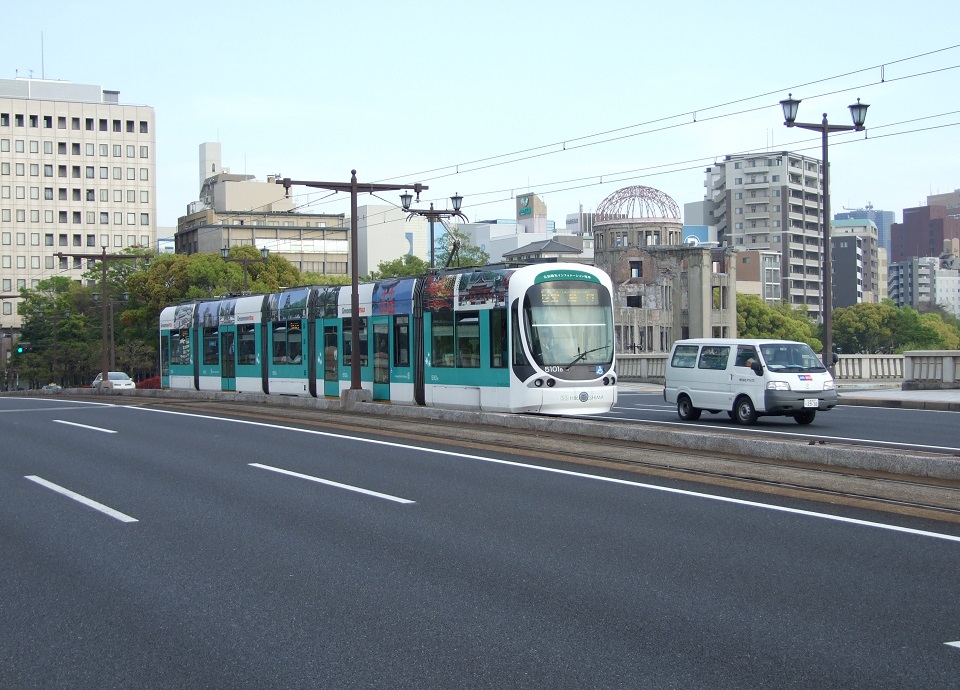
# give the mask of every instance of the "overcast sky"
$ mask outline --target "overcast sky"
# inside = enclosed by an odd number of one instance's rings
[[[56,79],[119,90],[121,103],[150,105],[156,110],[158,226],[173,226],[199,192],[198,147],[204,141],[220,141],[224,167],[262,179],[276,172],[294,179],[346,182],[355,167],[361,182],[425,183],[431,188],[420,199],[443,207],[450,195],[461,193],[470,220],[514,217],[514,194],[540,193],[559,229],[569,212],[592,211],[615,190],[636,184],[657,188],[682,204],[703,199],[704,168],[727,153],[786,149],[820,157],[820,134],[785,128],[779,102],[790,92],[802,100],[798,121],[851,124],[847,106],[858,98],[870,105],[866,134],[833,134],[830,140],[833,211],[873,204],[902,218],[902,208],[923,205],[927,195],[960,189],[960,7],[955,0],[760,3],[603,1],[382,2],[168,2],[158,3],[49,1],[4,3],[0,76]],[[349,212],[349,198],[295,188],[305,211]],[[399,203],[398,191],[360,199],[360,203]]]

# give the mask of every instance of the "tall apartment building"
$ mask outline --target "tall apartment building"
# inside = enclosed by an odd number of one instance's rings
[[[889,297],[898,307],[906,305],[917,309],[934,302],[936,272],[939,264],[939,258],[931,255],[926,257],[912,257],[903,261],[893,262],[889,267],[888,290]]]
[[[877,226],[879,245],[885,249],[887,257],[891,256],[891,228],[895,220],[895,216],[893,211],[876,210],[869,202],[864,208],[848,210],[834,214],[834,220],[870,220]]]
[[[780,255],[782,299],[793,305],[802,305],[821,319],[822,291],[823,211],[821,163],[819,159],[783,151],[782,152],[725,156],[724,161],[706,169],[704,215],[712,218],[720,245],[739,249],[773,251]]]
[[[85,258],[57,258],[56,253],[99,254],[105,247],[110,254],[132,247],[156,249],[156,158],[154,109],[148,106],[120,104],[118,91],[105,90],[100,86],[57,81],[26,79],[0,80],[0,295],[0,323],[6,328],[20,328],[14,295],[22,288],[33,288],[42,280],[58,275],[78,280],[96,260]]]

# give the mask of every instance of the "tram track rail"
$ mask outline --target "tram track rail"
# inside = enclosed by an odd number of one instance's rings
[[[182,411],[231,416],[335,430],[346,433],[371,434],[410,442],[498,453],[509,452],[551,462],[589,466],[605,472],[623,472],[774,495],[960,524],[960,481],[874,471],[672,447],[645,442],[509,429],[509,448],[504,445],[505,430],[492,424],[465,425],[437,419],[412,419],[342,411],[290,408],[236,401],[182,400],[148,400],[124,398],[121,403]]]

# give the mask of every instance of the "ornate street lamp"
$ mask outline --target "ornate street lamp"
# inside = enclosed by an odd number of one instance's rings
[[[260,250],[261,258],[239,257],[241,258],[230,258],[230,249],[227,245],[221,248],[221,256],[224,261],[242,263],[244,277],[243,292],[246,294],[248,286],[248,278],[247,265],[251,263],[266,262],[269,256],[269,250],[266,246]]]
[[[430,244],[430,268],[435,268],[435,249],[434,226],[436,221],[445,218],[457,217],[467,221],[467,217],[460,211],[463,199],[458,193],[450,198],[454,209],[435,210],[432,201],[429,209],[420,210],[411,208],[412,195],[407,192],[400,195],[401,203],[403,210],[409,213],[407,221],[416,216],[426,217],[429,221],[430,232],[429,236]]]
[[[822,136],[823,226],[824,249],[823,254],[823,285],[824,365],[832,374],[834,366],[832,320],[832,280],[830,220],[829,162],[828,157],[828,134],[833,132],[848,131],[863,131],[868,104],[861,104],[858,97],[857,104],[848,105],[854,125],[829,125],[826,112],[821,123],[799,123],[795,121],[801,100],[793,99],[791,93],[788,98],[780,101],[783,111],[786,126],[821,132]]]

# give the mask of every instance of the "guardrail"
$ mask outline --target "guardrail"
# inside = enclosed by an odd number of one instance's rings
[[[904,375],[903,390],[956,389],[960,389],[960,349],[949,351],[909,351],[904,353]]]
[[[836,380],[901,382],[907,378],[905,369],[906,355],[840,355],[834,368]],[[626,380],[656,383],[663,383],[668,352],[625,354],[617,354],[617,368],[619,377]],[[925,373],[929,371],[952,371],[955,377],[960,370],[956,362],[959,353],[954,353],[954,363],[952,369],[942,364],[934,366],[935,355],[950,354],[936,352],[908,353],[928,356],[916,369]]]

